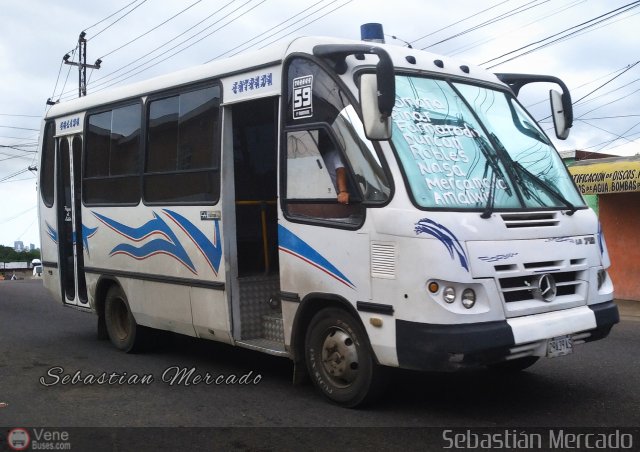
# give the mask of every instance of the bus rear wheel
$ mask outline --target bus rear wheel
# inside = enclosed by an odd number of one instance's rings
[[[381,370],[375,361],[365,331],[357,320],[344,310],[336,308],[327,308],[317,313],[310,322],[305,341],[305,358],[309,374],[315,385],[322,394],[335,404],[346,407],[355,407],[369,402],[379,394],[382,383]]]
[[[142,338],[141,335],[141,328],[137,325],[129,307],[127,299],[121,287],[117,286],[113,286],[108,290],[105,302],[105,319],[106,327],[109,338],[114,346],[119,349],[128,353],[138,351],[141,347]]]

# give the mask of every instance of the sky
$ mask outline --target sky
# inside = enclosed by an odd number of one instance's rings
[[[114,0],[99,2],[79,2],[75,0],[26,0],[19,2],[1,0],[4,21],[0,30],[0,245],[12,246],[18,240],[40,247],[37,217],[37,145],[47,99],[63,102],[78,96],[78,68],[62,64],[62,57],[69,52],[70,61],[77,61],[76,47],[80,32],[86,30],[88,64],[102,59],[100,70],[87,69],[88,94],[218,59],[247,50],[255,50],[276,41],[314,35],[359,39],[361,23],[376,22],[383,24],[388,44],[407,46],[457,58],[495,72],[512,72],[555,75],[563,80],[571,90],[576,120],[567,141],[556,140],[549,121],[548,84],[524,87],[519,98],[552,138],[558,151],[583,150],[624,156],[640,154],[640,59],[638,31],[640,27],[640,1],[594,0],[450,0],[443,3],[432,0]]]

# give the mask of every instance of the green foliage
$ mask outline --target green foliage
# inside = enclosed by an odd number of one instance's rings
[[[34,251],[20,252],[16,252],[13,248],[5,246],[0,246],[0,262],[30,262],[34,259],[40,259],[40,249],[35,249]]]

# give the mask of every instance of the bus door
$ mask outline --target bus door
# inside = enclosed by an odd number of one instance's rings
[[[230,107],[231,127],[224,129],[232,135],[225,142],[225,150],[232,148],[233,162],[227,157],[224,162],[233,168],[233,199],[230,208],[234,211],[235,229],[235,250],[232,254],[232,285],[237,289],[232,291],[234,338],[248,346],[262,344],[261,350],[277,354],[277,350],[284,352],[284,338],[282,332],[282,315],[278,301],[280,284],[278,259],[277,198],[277,138],[278,98],[271,97],[234,104]]]
[[[83,228],[81,214],[81,165],[83,140],[80,134],[57,137],[58,159],[58,185],[57,196],[58,238],[60,277],[64,302],[71,305],[88,306],[88,302],[84,266]]]

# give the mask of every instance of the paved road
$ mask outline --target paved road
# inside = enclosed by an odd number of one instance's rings
[[[603,427],[640,426],[640,361],[637,354],[640,341],[640,310],[624,309],[622,321],[605,340],[577,347],[576,353],[567,357],[543,360],[529,370],[516,376],[502,377],[483,371],[423,374],[408,372],[395,372],[384,398],[370,409],[357,411],[337,408],[323,401],[311,385],[291,386],[292,367],[288,360],[210,342],[179,336],[171,337],[168,343],[154,352],[140,355],[128,355],[115,350],[109,342],[96,340],[95,316],[62,307],[49,297],[39,281],[0,281],[0,402],[7,403],[0,411],[0,426],[99,426],[284,427],[342,426],[463,427],[571,427],[584,426]],[[213,375],[262,376],[258,384],[172,386],[162,381],[163,372],[175,366]],[[155,379],[151,384],[111,385],[60,384],[57,368],[63,368],[66,375],[81,371],[83,376],[115,373]]]

